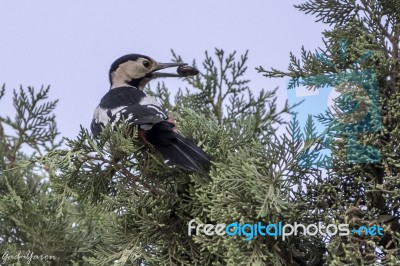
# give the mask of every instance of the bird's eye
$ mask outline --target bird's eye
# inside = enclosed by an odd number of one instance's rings
[[[151,67],[150,66],[150,62],[146,60],[144,61],[143,62],[143,66],[145,66],[147,68]]]

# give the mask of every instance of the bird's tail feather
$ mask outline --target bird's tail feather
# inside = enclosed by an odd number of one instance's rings
[[[157,150],[159,151],[163,158],[165,163],[170,166],[174,166],[188,170],[198,172],[202,172],[206,171],[210,164],[210,158],[204,151],[189,140],[181,135],[174,132],[175,138],[170,145],[154,145]]]

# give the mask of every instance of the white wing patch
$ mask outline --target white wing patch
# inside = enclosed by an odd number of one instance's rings
[[[143,97],[139,103],[141,105],[150,105],[159,106],[157,107],[161,108],[161,106],[158,101],[157,101],[155,97],[150,96],[146,96],[144,97]]]
[[[137,121],[141,118],[136,118],[134,113],[127,113],[129,106],[120,106],[113,109],[108,109],[98,106],[94,112],[93,118],[93,122],[105,126],[110,122],[113,127],[118,124],[124,116],[127,120],[133,122]],[[149,96],[145,96],[140,100],[139,105],[141,105],[143,109],[148,108],[149,115],[154,115],[160,118],[161,121],[169,118],[166,113],[158,102],[155,97]],[[150,130],[154,125],[150,122],[145,124],[141,124],[140,127],[145,130]],[[142,110],[143,112],[146,110]]]
[[[154,110],[158,112],[157,113],[156,115],[160,117],[162,119],[166,119],[168,118],[160,104],[156,99],[155,97],[149,96],[145,96],[147,97],[143,97],[139,103],[141,105],[145,106]]]
[[[101,124],[105,125],[109,122],[110,118],[107,114],[107,109],[101,108],[99,105],[95,110],[94,112],[93,119],[96,123],[103,123]]]
[[[110,110],[109,109],[105,109],[99,106],[95,109],[93,119],[96,123],[102,123],[104,126],[110,122],[112,116],[116,115],[116,117],[114,121],[113,122],[113,127],[117,121],[120,119],[121,114],[120,113],[121,110],[125,108],[125,106],[121,106]],[[111,117],[110,115],[111,113]]]
[[[152,105],[147,105],[147,108],[150,108],[157,111],[157,114],[156,115],[158,116],[162,119],[166,119],[168,118],[165,113],[160,107]]]

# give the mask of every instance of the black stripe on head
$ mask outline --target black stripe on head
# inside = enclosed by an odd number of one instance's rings
[[[139,58],[144,58],[149,60],[150,62],[151,60],[151,58],[147,56],[139,54],[128,54],[123,56],[122,56],[113,62],[110,68],[109,73],[109,79],[111,84],[112,82],[112,80],[111,73],[115,71],[121,64],[126,62],[129,61],[135,61]]]

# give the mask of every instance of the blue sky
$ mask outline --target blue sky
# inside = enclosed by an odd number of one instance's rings
[[[261,65],[266,68],[272,67],[286,69],[289,62],[289,51],[298,55],[302,44],[308,49],[313,50],[322,45],[321,34],[326,25],[314,22],[315,18],[298,11],[292,6],[306,1],[240,1],[236,0],[204,1],[131,1],[125,0],[115,1],[95,0],[79,1],[67,0],[54,1],[46,0],[28,1],[14,0],[0,2],[0,83],[6,83],[6,95],[0,103],[0,111],[2,115],[12,113],[11,97],[13,88],[32,86],[38,88],[42,85],[51,85],[50,98],[61,100],[56,111],[58,126],[63,136],[74,138],[77,134],[80,126],[89,127],[93,111],[109,88],[108,71],[111,64],[116,58],[129,53],[142,53],[162,62],[169,62],[172,56],[170,50],[173,49],[189,63],[195,58],[200,63],[203,59],[205,50],[213,51],[214,47],[223,48],[227,53],[236,50],[240,54],[249,49],[249,67],[247,78],[252,79],[251,88],[255,91],[280,87],[279,94],[282,103],[287,97],[285,79],[268,79],[257,73],[254,68]],[[166,85],[172,89],[185,85],[181,80],[164,79]]]

